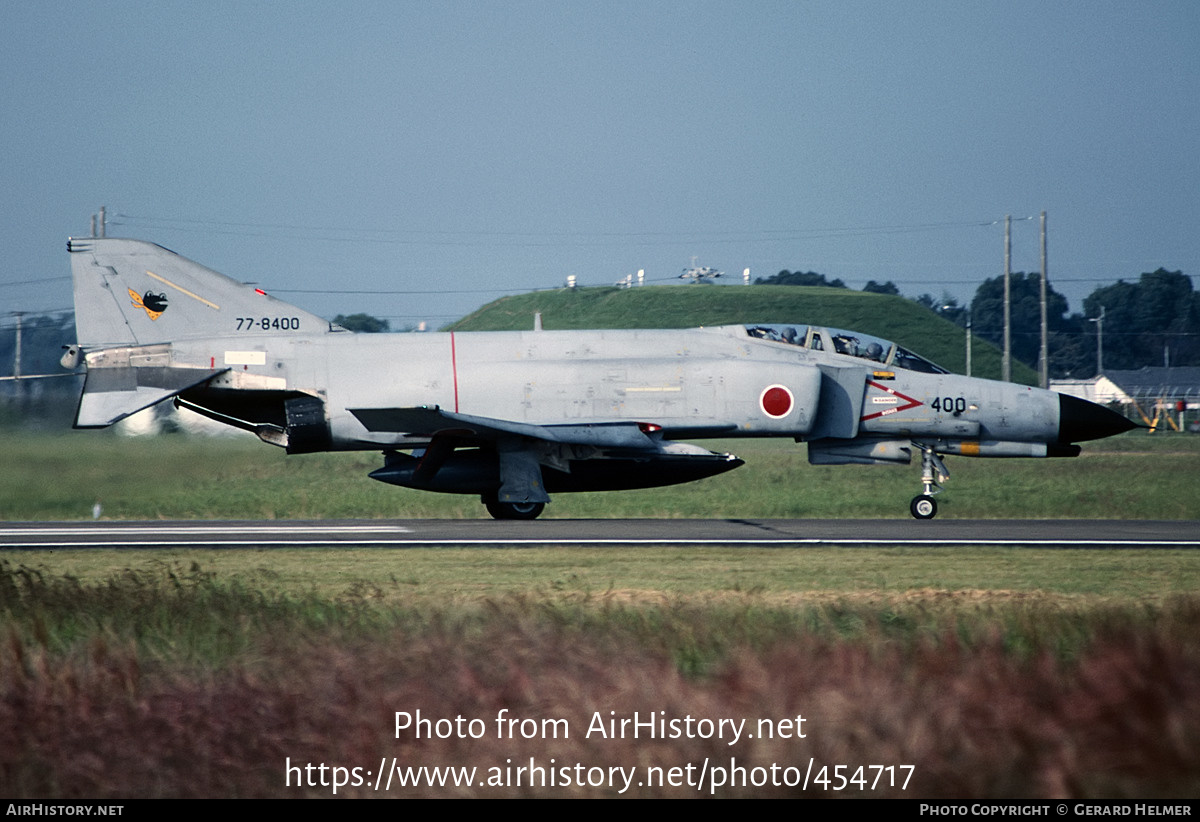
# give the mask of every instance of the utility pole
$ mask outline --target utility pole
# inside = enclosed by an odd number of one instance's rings
[[[1098,318],[1093,318],[1088,321],[1097,323],[1097,376],[1103,376],[1103,323],[1105,315],[1105,307],[1101,306]]]
[[[1011,381],[1011,302],[1010,285],[1011,263],[1011,215],[1006,215],[1005,224],[1004,273],[1003,292],[1003,339],[1002,380],[1006,382]]]
[[[14,380],[20,380],[22,372],[22,320],[23,312],[14,312],[15,318],[15,338],[14,361]]]
[[[1041,325],[1040,354],[1039,358],[1040,374],[1040,387],[1044,389],[1049,387],[1048,364],[1048,294],[1046,215],[1046,211],[1041,211],[1041,276],[1040,291]]]
[[[972,376],[972,318],[970,305],[968,305],[966,312],[966,376]]]

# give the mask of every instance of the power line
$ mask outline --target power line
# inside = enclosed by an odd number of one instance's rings
[[[12,287],[66,280],[71,279],[70,275],[59,276],[22,281],[7,283],[0,283],[0,287]]]
[[[308,236],[320,234],[316,239],[334,242],[363,242],[408,245],[451,245],[472,246],[504,238],[509,246],[543,247],[561,245],[568,241],[576,245],[604,245],[619,241],[641,245],[658,245],[701,242],[719,243],[772,242],[851,236],[914,233],[962,228],[995,226],[998,221],[966,221],[841,227],[664,231],[614,232],[539,232],[464,230],[457,231],[373,228],[356,228],[322,225],[241,222],[191,218],[168,218],[120,214],[109,220],[109,224],[124,225],[137,224],[180,231],[199,231],[247,236],[268,236],[274,232],[294,232],[286,236]]]
[[[553,290],[566,286],[541,288],[495,289],[468,289],[458,290],[450,289],[428,290],[356,290],[334,289],[265,289],[271,294],[328,294],[351,295],[421,295],[522,293],[534,291]]]

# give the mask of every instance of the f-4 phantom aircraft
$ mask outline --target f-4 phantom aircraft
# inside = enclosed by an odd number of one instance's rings
[[[149,242],[108,237],[69,240],[78,341],[63,358],[68,368],[86,362],[86,378],[75,421],[76,428],[102,428],[171,397],[178,406],[246,431],[293,454],[342,450],[381,450],[385,464],[368,476],[387,483],[429,491],[476,495],[497,519],[535,519],[554,493],[656,487],[709,477],[739,467],[743,460],[683,441],[709,438],[784,437],[807,442],[809,462],[817,465],[907,463],[919,456],[923,488],[909,508],[919,520],[937,515],[935,495],[948,476],[941,456],[1062,457],[1080,453],[1077,443],[1120,433],[1135,426],[1120,415],[1088,401],[1026,386],[956,375],[893,343],[861,333],[790,323],[730,325],[684,330],[620,330],[355,334]]]

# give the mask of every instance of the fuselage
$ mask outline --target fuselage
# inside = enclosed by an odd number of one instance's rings
[[[341,450],[411,447],[423,441],[400,433],[367,431],[348,408],[435,407],[458,413],[538,425],[640,421],[660,426],[666,439],[780,436],[798,439],[907,438],[1041,444],[1072,441],[1060,433],[1060,394],[1030,387],[951,374],[894,345],[878,353],[861,345],[852,353],[840,353],[836,330],[796,326],[804,335],[797,341],[753,335],[761,326],[732,325],[698,329],[486,332],[371,335],[336,333],[308,336],[253,336],[174,342],[171,351],[172,364],[230,368],[205,386],[183,393],[186,400],[241,419],[266,414],[262,422],[283,423],[269,398],[304,394],[321,399],[327,412],[331,448]]]

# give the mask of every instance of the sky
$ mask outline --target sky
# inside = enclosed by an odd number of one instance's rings
[[[1200,4],[1193,2],[714,2],[517,0],[412,2],[0,2],[0,249],[0,324],[15,311],[61,311],[72,305],[65,238],[90,234],[90,216],[106,206],[109,235],[147,239],[326,317],[361,312],[387,318],[394,327],[441,326],[504,294],[561,286],[573,274],[581,285],[610,285],[641,269],[649,283],[673,283],[692,262],[722,270],[729,285],[784,270],[816,271],[860,289],[868,280],[893,280],[903,293],[969,301],[980,281],[1003,273],[1004,217],[1013,216],[1012,269],[1040,270],[1039,213],[1047,212],[1049,278],[1077,312],[1092,289],[1162,267],[1200,275]]]

